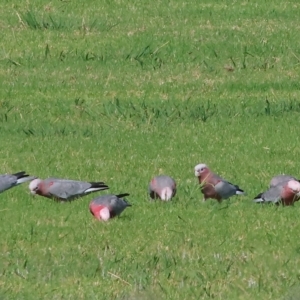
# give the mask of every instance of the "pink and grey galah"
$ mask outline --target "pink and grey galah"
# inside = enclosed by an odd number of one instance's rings
[[[175,196],[176,192],[176,183],[174,179],[168,176],[164,175],[160,175],[155,177],[151,180],[151,181],[148,188],[149,194],[152,199],[160,199],[164,201],[168,201],[172,199],[171,198]]]
[[[129,196],[128,192],[123,194],[115,195],[111,194],[107,195],[104,195],[96,198],[92,200],[89,206],[90,211],[94,216],[94,217],[100,221],[108,221],[108,220],[117,216],[121,214],[126,208],[131,206],[131,204],[126,201],[123,197]]]
[[[272,187],[284,182],[286,183],[290,180],[293,180],[300,181],[294,177],[290,175],[277,175],[275,176],[271,179],[270,184],[269,186]]]
[[[227,181],[221,177],[211,171],[206,164],[201,163],[195,166],[194,171],[195,169],[195,175],[198,179],[201,186],[201,190],[204,195],[204,200],[205,202],[208,198],[217,199],[220,203],[223,199],[227,199],[232,196],[237,195],[243,195],[245,194],[243,190],[239,188],[239,186],[233,184]]]
[[[47,178],[49,179],[42,180],[38,178],[32,181],[29,186],[30,191],[34,195],[40,195],[52,199],[60,201],[70,201],[84,196],[94,192],[105,190],[110,188],[103,182],[88,182],[57,178]]]
[[[262,193],[255,197],[253,201],[257,203],[272,203],[279,204],[281,203],[286,206],[291,205],[296,201],[300,200],[300,183],[293,179],[292,180],[281,182],[274,186],[272,186],[266,191]]]
[[[0,175],[0,193],[4,192],[5,191],[22,183],[33,180],[37,177],[31,176],[30,176],[24,171],[22,171],[14,174],[8,174]]]

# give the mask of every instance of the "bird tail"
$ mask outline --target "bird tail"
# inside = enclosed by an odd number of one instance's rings
[[[262,193],[260,193],[260,194],[256,196],[253,200],[253,202],[257,203],[261,203],[265,202],[263,198],[262,197]]]
[[[245,191],[239,188],[237,188],[236,193],[236,195],[244,195],[247,193],[243,192]]]
[[[131,195],[128,193],[122,193],[124,194],[120,194],[116,195],[116,197],[121,198]]]
[[[27,173],[25,171],[21,171],[19,172],[11,175],[13,175],[17,177],[17,179],[21,178],[25,176],[30,176],[25,174]]]
[[[169,187],[165,187],[167,188],[163,188],[161,191],[160,196],[161,200],[166,201],[168,201],[172,198],[173,194],[173,190]]]
[[[124,194],[120,194],[116,195],[116,197],[121,198],[131,195],[128,193],[122,193]],[[124,199],[123,200],[126,204],[127,207],[131,207],[133,205],[131,204]]]
[[[38,177],[28,175],[25,171],[22,171],[14,174],[13,175],[17,177],[17,180],[16,185],[29,181],[31,181],[37,178]]]
[[[257,199],[254,199],[253,202],[258,203],[264,203],[265,201],[261,198]]]
[[[96,191],[105,190],[109,189],[109,187],[103,182],[90,182],[91,186],[90,188],[85,191],[85,193],[88,193]]]

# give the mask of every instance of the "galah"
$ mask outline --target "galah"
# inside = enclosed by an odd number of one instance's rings
[[[100,221],[106,221],[112,218],[121,214],[126,207],[128,207],[132,206],[131,204],[126,201],[123,197],[129,196],[128,192],[123,194],[115,195],[111,194],[107,195],[104,195],[96,198],[92,200],[89,206],[90,211],[94,216],[94,217]]]
[[[296,178],[290,175],[276,175],[278,176],[274,176],[271,180],[270,183],[270,187],[272,187],[278,185],[279,183],[288,182],[290,180],[294,180],[299,181]]]
[[[93,192],[109,189],[109,187],[103,182],[87,182],[71,180],[67,179],[55,178],[50,178],[43,180],[37,178],[30,183],[29,188],[32,194],[35,195],[37,194],[45,197],[61,201],[70,201],[75,199],[89,194]]]
[[[19,172],[14,174],[8,174],[0,175],[0,193],[4,192],[4,191],[9,189],[22,183],[35,179],[37,177],[30,176],[24,171]]]
[[[149,188],[148,187],[150,198],[154,199],[158,198],[164,201],[168,201],[172,199],[171,198],[175,196],[176,192],[176,183],[174,179],[168,176],[164,175],[160,175],[155,177],[150,181]]]
[[[204,200],[205,202],[208,198],[217,199],[220,203],[223,199],[227,199],[232,196],[237,195],[245,195],[244,191],[237,186],[227,181],[221,177],[215,174],[210,170],[206,164],[199,164],[195,166],[195,175],[198,179],[201,186],[201,190],[204,195]]]
[[[258,196],[257,195],[253,201],[257,203],[272,203],[279,204],[280,202],[284,205],[292,205],[296,200],[297,202],[300,198],[300,183],[297,181],[292,179],[286,182],[283,182],[279,183],[275,186],[270,187],[266,192],[260,193]]]

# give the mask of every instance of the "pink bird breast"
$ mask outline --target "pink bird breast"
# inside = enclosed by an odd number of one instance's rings
[[[96,219],[106,221],[112,216],[110,216],[110,212],[109,210],[106,206],[102,205],[96,205],[92,203],[90,206],[90,211]]]

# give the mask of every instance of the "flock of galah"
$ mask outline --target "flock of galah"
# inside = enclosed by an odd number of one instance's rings
[[[25,182],[30,182],[29,186],[30,192],[34,195],[38,195],[58,201],[63,202],[70,201],[84,196],[94,192],[105,190],[110,188],[103,182],[86,182],[66,179],[54,178],[50,178],[43,180],[33,176],[30,176],[23,171],[13,174],[0,175],[0,193]],[[199,164],[195,166],[195,176],[198,177],[201,191],[204,196],[204,201],[210,198],[215,199],[220,202],[224,199],[227,199],[235,195],[243,195],[246,193],[236,185],[232,184],[210,170],[206,164]],[[279,175],[272,178],[268,190],[255,197],[253,201],[257,203],[270,203],[287,205],[291,205],[300,199],[300,181],[291,175]],[[127,193],[115,195],[110,194],[97,197],[90,202],[89,207],[91,214],[97,219],[101,221],[106,221],[121,214],[125,208],[132,205],[123,198],[130,195]],[[153,178],[150,182],[148,189],[149,195],[151,199],[159,199],[163,201],[170,201],[176,194],[176,183],[174,179],[165,175],[160,175]]]

